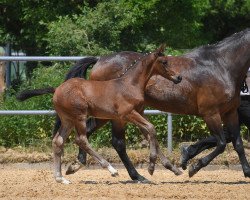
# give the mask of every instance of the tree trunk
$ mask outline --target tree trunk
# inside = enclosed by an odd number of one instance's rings
[[[0,61],[0,100],[1,102],[2,98],[5,88],[5,63],[4,61]],[[0,56],[2,56],[5,54],[1,54],[0,52]]]

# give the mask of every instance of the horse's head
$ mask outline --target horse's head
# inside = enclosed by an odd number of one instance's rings
[[[165,45],[161,45],[154,53],[155,57],[157,57],[152,67],[153,70],[155,74],[158,74],[162,76],[167,79],[171,80],[172,81],[176,84],[181,82],[182,78],[175,70],[174,68],[170,66],[168,61],[169,57],[168,56],[164,56],[163,51],[164,53]]]

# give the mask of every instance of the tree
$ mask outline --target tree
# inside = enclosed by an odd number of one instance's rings
[[[42,39],[46,36],[47,30],[46,23],[56,20],[59,16],[63,16],[75,14],[80,13],[84,0],[68,1],[46,0],[32,0],[34,1],[26,0],[2,0],[0,4],[0,30],[1,34],[0,39],[0,43],[10,42],[15,50],[21,50],[25,52],[29,55],[37,55],[46,53],[45,48],[47,43]]]

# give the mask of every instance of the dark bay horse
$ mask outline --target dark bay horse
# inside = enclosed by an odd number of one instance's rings
[[[159,76],[153,76],[148,83],[146,87],[144,104],[160,110],[177,114],[194,115],[199,116],[203,118],[212,134],[216,139],[216,149],[207,156],[201,159],[195,164],[190,167],[189,172],[190,177],[207,165],[218,155],[224,151],[226,144],[222,123],[228,128],[228,134],[239,157],[245,177],[250,177],[250,168],[246,158],[240,135],[240,130],[238,120],[237,109],[240,99],[240,87],[250,65],[250,29],[247,29],[230,36],[215,44],[202,46],[195,49],[181,56],[171,57],[168,60],[169,65],[175,66],[183,78],[183,81],[176,86],[169,81]],[[101,57],[95,60],[88,64],[83,59],[80,61],[84,66],[79,65],[72,68],[71,75],[75,76],[86,71],[90,64],[94,64],[90,74],[90,80],[107,80],[115,78],[122,74],[128,65],[138,58],[142,57],[142,54],[134,52],[121,52],[110,55]],[[125,131],[123,127],[112,121],[112,145],[113,145],[133,180],[139,180],[141,181],[145,178],[138,174],[128,157],[126,152],[125,139],[124,135]],[[92,134],[94,131],[105,124],[108,120],[90,119],[88,125],[88,135]],[[79,168],[71,165],[66,173],[74,173]],[[85,160],[84,153],[80,150],[78,158],[83,164]]]
[[[61,157],[63,150],[64,143],[73,128],[76,128],[76,144],[82,149],[91,155],[100,163],[103,168],[107,168],[114,177],[118,174],[117,170],[112,167],[107,161],[91,148],[87,138],[86,123],[88,115],[101,119],[112,120],[123,126],[128,122],[133,123],[143,130],[148,138],[150,145],[150,159],[148,170],[152,176],[155,168],[155,163],[158,155],[164,164],[168,163],[168,167],[174,172],[180,171],[174,167],[163,155],[159,148],[159,145],[156,139],[156,132],[154,126],[140,114],[143,111],[144,93],[145,88],[151,76],[158,74],[170,80],[175,83],[179,83],[182,78],[174,72],[174,69],[169,67],[168,62],[168,57],[163,55],[165,48],[164,44],[161,47],[154,52],[144,56],[137,62],[133,64],[118,78],[105,81],[99,81],[87,80],[80,78],[73,78],[66,81],[57,88],[48,88],[36,90],[35,96],[48,93],[54,93],[53,100],[54,107],[61,121],[61,125],[58,131],[55,135],[52,142],[54,157],[54,175],[57,182],[67,184],[71,183],[61,175]],[[29,98],[34,91],[23,91],[23,99]]]

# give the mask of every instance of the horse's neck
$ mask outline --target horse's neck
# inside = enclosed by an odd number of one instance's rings
[[[122,78],[127,82],[130,84],[135,86],[136,85],[139,89],[144,90],[146,86],[147,83],[152,75],[152,65],[154,61],[154,60],[147,61],[143,60],[145,61],[138,61],[141,63],[139,63],[132,69],[128,70],[128,71]],[[147,64],[145,65],[143,65],[143,62],[147,62]]]
[[[238,39],[232,47],[230,46],[225,46],[221,51],[222,55],[223,56],[219,57],[220,62],[224,63],[225,68],[228,72],[229,73],[231,78],[236,82],[241,82],[248,70],[250,63],[250,31],[248,31],[242,38]]]

